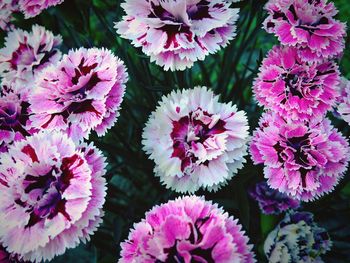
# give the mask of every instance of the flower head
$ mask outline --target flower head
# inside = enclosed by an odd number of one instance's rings
[[[29,104],[25,101],[20,100],[16,94],[10,93],[4,96],[0,96],[0,152],[7,151],[8,146],[15,141],[21,139],[30,134],[29,121],[29,117],[28,110]]]
[[[28,96],[28,94],[33,90],[34,79],[35,75],[49,65],[56,63],[60,59],[61,54],[58,48],[62,40],[60,35],[55,36],[52,32],[45,30],[43,26],[34,25],[31,32],[27,32],[20,29],[16,29],[8,33],[8,34],[5,40],[5,47],[0,50],[0,75],[3,79],[3,84],[12,85],[14,84],[23,87],[22,94],[22,99]]]
[[[45,131],[38,133],[10,146],[8,152],[0,154],[0,208],[1,212],[0,217],[0,243],[6,248],[9,253],[18,255],[20,259],[38,262],[50,260],[56,255],[63,254],[67,248],[76,247],[80,241],[84,242],[95,229],[101,220],[101,210],[106,192],[104,175],[105,160],[101,153],[92,145],[81,144],[77,146],[64,134],[60,132]]]
[[[339,73],[337,65],[332,62],[303,62],[295,48],[291,47],[285,47],[275,46],[269,53],[267,57],[263,62],[258,76],[254,83],[254,93],[259,103],[267,108],[291,119],[301,119],[306,120],[317,117],[323,117],[327,111],[331,109],[335,102],[337,95],[336,87],[339,82]]]
[[[250,189],[249,193],[251,197],[255,199],[258,203],[261,210],[264,214],[279,214],[289,209],[295,209],[299,207],[300,203],[298,200],[290,198],[287,195],[269,187],[267,183],[265,181],[257,183],[254,187]]]
[[[248,244],[248,239],[241,230],[241,226],[235,218],[231,217],[215,204],[206,201],[202,198],[194,196],[186,196],[159,206],[155,206],[152,210],[146,213],[146,218],[139,223],[134,225],[134,229],[130,232],[128,240],[121,244],[122,249],[120,263],[142,262],[146,263],[165,262],[201,262],[205,263],[210,262],[222,263],[231,262],[242,262],[246,263],[255,262],[252,246]]]
[[[25,18],[29,18],[34,17],[38,15],[44,10],[52,6],[55,6],[62,3],[65,0],[19,0],[18,2],[20,10],[24,13]]]
[[[344,38],[346,34],[345,28],[345,24],[333,19],[337,12],[333,3],[327,3],[327,0],[271,0],[265,5],[269,15],[264,22],[264,26],[268,33],[275,33],[282,45],[293,46],[297,48],[301,58],[307,61],[312,60],[317,60],[328,59],[341,54],[344,48]]]
[[[341,83],[339,87],[339,95],[337,102],[337,113],[340,114],[341,118],[343,118],[346,122],[350,124],[350,81],[344,78],[342,78],[341,81]]]
[[[205,56],[216,52],[222,47],[226,46],[230,40],[234,39],[236,27],[235,23],[238,18],[238,9],[234,9],[230,7],[230,3],[224,0],[166,0],[168,1],[158,0],[147,1],[141,0],[127,0],[122,6],[126,13],[122,21],[116,24],[117,32],[123,37],[127,39],[132,40],[132,44],[137,47],[142,47],[142,51],[150,57],[152,62],[154,61],[166,70],[183,70],[188,67],[191,67],[196,60],[204,60]]]
[[[113,55],[110,50],[93,48],[89,49],[81,48],[75,51],[70,51],[59,63],[44,70],[37,78],[37,87],[29,100],[32,105],[31,109],[34,114],[31,117],[34,127],[40,127],[44,129],[52,129],[65,131],[75,140],[79,140],[88,135],[92,129],[96,129],[99,135],[103,135],[110,126],[115,123],[124,92],[127,75],[123,62]]]
[[[313,220],[313,216],[311,213],[303,212],[290,212],[292,213],[287,213],[285,217],[274,230],[270,233],[265,241],[264,248],[265,255],[270,263],[288,262],[309,263],[309,262],[322,263],[321,255],[325,254],[326,252],[330,250],[332,243],[325,229],[318,227]]]
[[[287,120],[275,114],[269,113],[265,113],[260,122],[260,127],[254,132],[250,150],[253,160],[255,164],[263,163],[265,166],[264,171],[264,175],[270,187],[284,193],[286,193],[293,198],[305,201],[313,200],[333,190],[335,186],[344,175],[348,164],[350,151],[348,142],[336,129],[332,127],[328,119],[324,119],[320,121],[316,119],[312,119],[308,122]]]
[[[242,167],[245,160],[248,131],[248,123],[244,112],[239,110],[231,103],[226,104],[218,102],[219,98],[205,87],[197,87],[189,90],[175,91],[163,98],[156,110],[150,116],[143,133],[143,141],[144,149],[156,163],[155,172],[165,186],[179,192],[193,192],[201,188],[212,190],[218,189],[234,176],[238,169]]]

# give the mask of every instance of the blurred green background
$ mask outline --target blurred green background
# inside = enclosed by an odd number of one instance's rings
[[[267,14],[262,10],[266,1],[246,0],[233,5],[241,9],[236,39],[231,42],[229,46],[214,55],[208,56],[205,61],[195,63],[194,67],[183,72],[164,72],[160,67],[150,63],[148,58],[126,40],[119,38],[114,29],[114,22],[121,20],[123,13],[120,6],[121,2],[114,0],[66,0],[63,4],[45,11],[41,15],[29,20],[24,20],[22,16],[16,14],[15,26],[29,30],[36,23],[44,26],[55,33],[63,36],[63,45],[62,50],[65,54],[69,49],[81,47],[105,47],[110,49],[126,63],[130,79],[128,83],[118,122],[104,138],[98,138],[94,133],[90,138],[104,153],[108,158],[108,194],[104,208],[106,213],[103,224],[92,238],[91,242],[68,251],[62,256],[56,258],[53,262],[97,262],[101,263],[116,262],[119,258],[120,244],[127,236],[130,227],[144,217],[144,213],[153,206],[175,198],[179,194],[165,189],[153,175],[153,162],[147,159],[141,145],[141,133],[150,112],[154,110],[160,97],[174,89],[183,88],[191,88],[197,85],[204,85],[210,87],[221,96],[222,101],[232,101],[237,104],[239,109],[245,110],[248,114],[251,131],[255,129],[262,110],[256,104],[252,96],[251,85],[261,61],[267,52],[278,40],[261,29],[261,24]],[[202,195],[218,203],[234,217],[239,218],[251,240],[260,263],[266,261],[262,253],[262,245],[267,234],[281,218],[276,216],[262,216],[255,202],[248,197],[247,189],[256,182],[263,180],[262,166],[254,166],[248,156],[248,163],[228,185],[216,193],[200,191],[196,195]],[[312,203],[303,204],[302,209],[314,213],[316,222],[328,230],[334,243],[332,250],[324,258],[325,262],[350,262],[350,185],[348,173],[338,186],[334,192]],[[339,9],[338,19],[347,22],[350,16],[350,0],[336,0],[335,4]],[[348,37],[344,56],[340,63],[342,74],[350,79],[350,38]],[[334,123],[348,138],[349,128],[345,122],[332,118]],[[6,33],[0,32],[1,44]]]

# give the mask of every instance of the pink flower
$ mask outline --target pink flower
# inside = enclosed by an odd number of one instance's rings
[[[9,253],[18,255],[21,260],[40,262],[50,260],[56,255],[63,254],[67,248],[73,248],[81,242],[85,242],[95,229],[101,220],[101,210],[106,192],[104,175],[105,159],[93,145],[82,144],[78,146],[64,134],[59,132],[46,131],[38,133],[10,146],[8,152],[0,154],[0,208],[1,212],[0,217],[0,241]]]
[[[329,120],[325,119],[320,121],[314,118],[307,122],[285,119],[275,114],[269,113],[265,113],[260,121],[260,127],[254,132],[250,150],[253,160],[255,164],[263,163],[265,166],[264,171],[264,175],[268,180],[270,187],[286,193],[293,198],[305,201],[311,201],[333,190],[346,171],[350,155],[349,143],[336,129],[332,127]]]
[[[227,1],[221,0],[170,0],[166,1],[158,0],[147,1],[141,0],[127,0],[122,6],[126,13],[122,21],[116,24],[117,33],[124,38],[131,40],[134,47],[142,47],[142,51],[147,55],[150,56],[151,62],[155,62],[166,70],[182,70],[192,66],[195,61],[204,59],[208,54],[216,53],[221,47],[225,47],[235,36],[235,32],[236,28],[235,23],[238,18],[238,9],[233,9]]]
[[[167,262],[182,262],[186,263],[195,262],[200,262],[207,263],[211,262],[220,263],[242,262],[246,263],[255,262],[255,257],[252,251],[252,245],[248,245],[249,238],[245,236],[241,226],[235,218],[231,217],[215,204],[205,201],[204,198],[193,196],[186,196],[155,207],[150,211],[146,213],[146,218],[139,223],[135,224],[129,235],[128,240],[121,244],[122,249],[120,263],[125,263],[140,262],[144,263]]]
[[[52,6],[55,6],[62,3],[65,0],[19,0],[19,7],[22,12],[23,12],[26,19],[29,18],[34,17],[38,15],[44,10]]]
[[[12,29],[14,29],[14,27],[11,23],[13,19],[12,13],[18,11],[18,6],[17,4],[18,0],[0,0],[0,27],[1,29],[6,31]]]
[[[17,95],[10,93],[0,97],[0,152],[4,152],[7,151],[9,145],[15,141],[23,139],[26,136],[30,135],[29,122],[29,117],[28,110],[29,104],[25,101],[20,100]]]
[[[20,258],[16,255],[8,253],[4,247],[0,245],[0,263],[27,263],[23,261],[19,259]],[[28,263],[30,262],[26,262]]]
[[[268,109],[278,113],[283,116],[293,119],[301,119],[306,120],[317,117],[323,117],[327,111],[331,109],[335,102],[337,95],[337,86],[339,82],[339,73],[337,65],[332,62],[303,62],[298,53],[296,48],[275,46],[269,53],[267,57],[263,62],[259,74],[254,83],[254,91],[256,98],[260,104]]]
[[[36,74],[48,66],[57,62],[60,58],[61,54],[58,48],[62,41],[61,36],[55,36],[52,32],[45,30],[43,26],[34,25],[31,32],[28,32],[18,29],[9,32],[5,40],[5,47],[0,50],[0,75],[3,79],[3,84],[12,85],[18,85],[22,87],[21,95],[23,100],[32,91],[34,84],[34,78]]]
[[[337,111],[344,120],[349,124],[350,124],[350,81],[344,78],[342,78],[341,81],[341,83],[339,87],[339,95],[337,102]]]
[[[344,48],[344,38],[346,35],[345,24],[338,21],[332,18],[338,13],[333,3],[327,3],[327,0],[270,0],[265,7],[269,15],[264,22],[264,27],[267,32],[275,34],[283,45],[294,46],[299,50],[301,58],[306,61],[328,59],[341,54]]]
[[[33,123],[33,127],[39,127],[46,129],[62,130],[67,132],[75,140],[79,140],[87,137],[92,129],[96,129],[98,135],[103,135],[109,127],[115,123],[117,117],[117,113],[124,94],[127,77],[126,69],[122,61],[113,55],[111,51],[104,49],[91,48],[91,49],[80,48],[74,51],[70,51],[57,65],[47,68],[38,76],[36,84],[37,87],[30,98],[31,108],[33,114],[30,119]]]
[[[197,87],[189,90],[175,91],[164,97],[155,111],[150,116],[143,133],[143,141],[144,149],[155,162],[155,174],[165,186],[179,192],[194,192],[200,188],[204,188],[215,191],[224,185],[236,174],[238,169],[242,168],[245,161],[244,157],[246,154],[248,134],[248,123],[244,111],[237,111],[236,106],[231,103],[225,104],[218,101],[219,97],[205,87]]]

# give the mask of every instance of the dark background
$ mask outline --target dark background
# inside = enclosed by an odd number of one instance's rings
[[[162,95],[179,88],[191,88],[197,85],[204,85],[212,88],[216,93],[221,95],[221,101],[232,101],[237,104],[238,108],[247,112],[252,133],[263,110],[257,106],[252,96],[251,85],[261,61],[267,52],[277,41],[275,37],[265,32],[261,27],[266,14],[262,9],[266,1],[248,0],[233,4],[241,9],[236,39],[231,42],[229,46],[214,55],[208,56],[205,61],[195,63],[194,67],[183,72],[165,72],[154,64],[150,64],[149,59],[140,50],[133,47],[129,41],[120,38],[114,30],[114,22],[121,20],[123,14],[120,1],[112,0],[101,1],[95,0],[66,0],[63,4],[47,10],[35,18],[24,20],[22,15],[17,15],[16,26],[29,30],[36,23],[44,26],[55,33],[63,36],[63,46],[61,50],[65,53],[72,48],[97,46],[109,48],[126,63],[129,75],[129,81],[117,124],[102,139],[93,134],[89,137],[104,153],[108,158],[108,193],[104,208],[106,213],[103,224],[92,238],[91,242],[68,251],[62,256],[56,258],[53,262],[93,262],[104,263],[115,262],[119,259],[120,243],[126,239],[130,228],[134,222],[139,222],[153,205],[163,203],[175,198],[178,194],[164,188],[153,174],[153,162],[149,160],[142,150],[141,141],[142,130],[149,115]],[[261,214],[255,202],[249,198],[247,190],[256,182],[263,180],[262,166],[254,166],[247,156],[248,162],[229,183],[226,187],[215,193],[200,191],[196,193],[216,202],[232,215],[240,220],[252,242],[259,262],[266,262],[262,251],[262,245],[266,236],[283,216],[265,216]],[[333,248],[324,258],[324,262],[350,262],[350,189],[349,172],[332,193],[314,202],[303,204],[301,209],[315,213],[316,222],[327,229],[333,241]],[[344,22],[350,21],[350,0],[336,0],[335,3],[339,10],[338,18]],[[346,41],[346,50],[340,64],[343,75],[350,78],[350,37]],[[335,119],[329,114],[334,124],[348,137],[350,128],[344,121]],[[0,36],[2,46],[5,33],[1,31]]]

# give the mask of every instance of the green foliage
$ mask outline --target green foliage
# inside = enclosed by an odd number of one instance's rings
[[[262,110],[258,107],[252,96],[251,86],[263,58],[267,52],[278,40],[261,29],[265,14],[263,7],[266,1],[258,0],[246,0],[233,4],[241,9],[236,39],[223,50],[214,55],[208,57],[202,62],[197,62],[194,67],[183,72],[164,72],[160,67],[150,63],[149,59],[140,50],[135,48],[126,40],[119,38],[113,27],[115,22],[121,20],[123,14],[120,6],[121,2],[114,0],[66,0],[63,4],[49,10],[30,20],[25,20],[20,16],[15,25],[28,30],[34,22],[43,25],[48,29],[63,36],[64,41],[63,52],[72,48],[97,46],[112,49],[126,64],[130,78],[118,122],[105,137],[99,138],[94,134],[90,137],[108,158],[108,194],[106,200],[104,222],[89,244],[69,251],[64,255],[55,259],[54,262],[97,262],[102,263],[115,262],[119,256],[120,248],[119,244],[125,239],[134,222],[138,222],[153,205],[165,202],[179,195],[164,188],[153,174],[153,164],[142,151],[141,138],[142,130],[149,115],[162,95],[179,88],[190,88],[196,85],[205,85],[212,88],[216,93],[221,95],[221,101],[232,101],[237,104],[239,109],[247,111],[251,130],[255,129]],[[247,164],[229,184],[217,193],[200,192],[196,193],[221,204],[232,215],[239,218],[255,247],[259,262],[265,262],[261,249],[265,237],[278,221],[276,217],[269,217],[261,215],[256,203],[249,198],[247,192],[248,188],[256,182],[263,180],[262,166],[254,166],[249,159]],[[334,242],[334,248],[327,256],[324,262],[350,262],[349,224],[350,212],[350,196],[349,175],[347,175],[333,193],[315,202],[303,205],[303,209],[313,212],[318,223],[328,229]],[[348,0],[336,0],[336,5],[340,8],[339,18],[346,22],[350,16],[350,4]],[[350,78],[350,56],[348,48],[340,65],[343,74]],[[345,122],[338,120],[335,125],[349,136],[349,130]],[[348,37],[346,47],[350,46]]]

